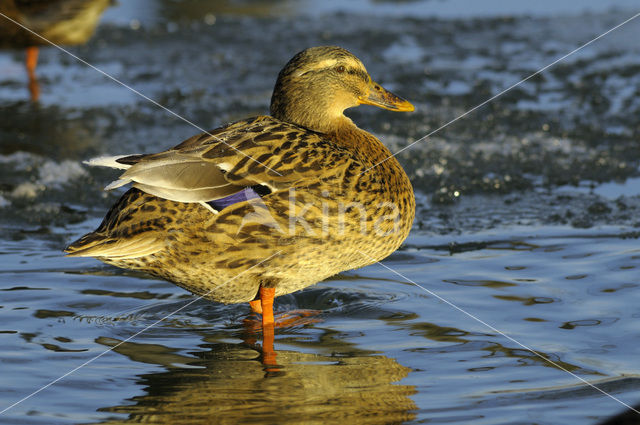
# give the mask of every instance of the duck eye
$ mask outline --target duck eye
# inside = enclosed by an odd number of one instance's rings
[[[341,65],[337,67],[336,70],[339,73],[344,73],[345,71],[345,67]]]

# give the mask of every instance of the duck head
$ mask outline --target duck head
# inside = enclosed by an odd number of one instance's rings
[[[309,48],[295,55],[280,72],[271,99],[271,116],[322,133],[336,131],[339,127],[351,122],[344,114],[344,110],[362,104],[368,104],[394,111],[413,111],[414,107],[411,103],[386,90],[372,79],[359,59],[343,48],[332,46],[322,46]]]

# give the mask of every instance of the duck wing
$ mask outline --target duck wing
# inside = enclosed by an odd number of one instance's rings
[[[96,159],[89,162],[90,165],[103,165],[127,170],[116,180],[104,189],[109,190],[131,183],[135,187],[145,192],[162,198],[180,202],[208,202],[226,197],[249,187],[262,186],[272,192],[301,184],[307,184],[321,179],[323,170],[335,175],[355,161],[353,154],[331,142],[321,134],[266,116],[261,116],[229,124],[212,131],[191,137],[172,149],[160,153]]]

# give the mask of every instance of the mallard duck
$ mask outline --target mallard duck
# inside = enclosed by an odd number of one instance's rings
[[[97,230],[84,236],[65,249],[69,256],[93,257],[115,266],[143,271],[172,282],[204,298],[223,303],[249,302],[254,311],[262,314],[262,328],[273,326],[273,297],[297,291],[343,271],[366,266],[384,258],[397,249],[408,235],[415,215],[415,200],[411,184],[406,174],[387,148],[373,135],[357,127],[343,112],[347,108],[368,104],[395,111],[413,111],[414,105],[374,83],[359,59],[342,47],[324,46],[309,48],[295,55],[279,73],[271,100],[271,115],[248,118],[187,139],[175,147],[160,153],[99,158],[89,163],[126,170],[107,189],[133,184],[110,210]]]
[[[39,94],[39,88],[35,74],[38,56],[38,46],[49,46],[49,42],[61,45],[70,45],[83,44],[92,36],[101,15],[113,0],[0,0],[0,13],[5,16],[0,16],[0,48],[26,48],[26,64],[29,80],[29,88],[32,100],[38,100]]]

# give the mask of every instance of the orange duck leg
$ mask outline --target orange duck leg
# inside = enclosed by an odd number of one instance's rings
[[[277,372],[276,355],[274,348],[274,338],[275,324],[273,310],[273,306],[275,295],[275,288],[265,288],[261,287],[259,291],[260,299],[250,302],[252,310],[263,315],[262,316],[263,344],[262,346],[263,356],[262,362],[266,367],[267,372]]]
[[[38,82],[36,77],[35,70],[37,65],[39,50],[37,46],[32,46],[27,48],[26,53],[26,59],[25,64],[28,72],[29,84],[28,84],[31,100],[35,102],[39,99],[40,90]]]
[[[273,305],[275,297],[275,288],[267,288],[261,287],[259,291],[259,298],[249,303],[252,311],[262,315],[262,319],[263,343],[262,347],[263,357],[263,362],[268,372],[275,372],[279,371],[276,362],[276,353],[274,349],[274,337],[276,327],[285,327],[320,322],[320,320],[311,318],[308,316],[315,316],[321,312],[313,310],[297,310],[288,314],[282,314],[276,323],[273,311]],[[250,325],[251,321],[246,322],[256,331],[255,322],[253,326]]]

